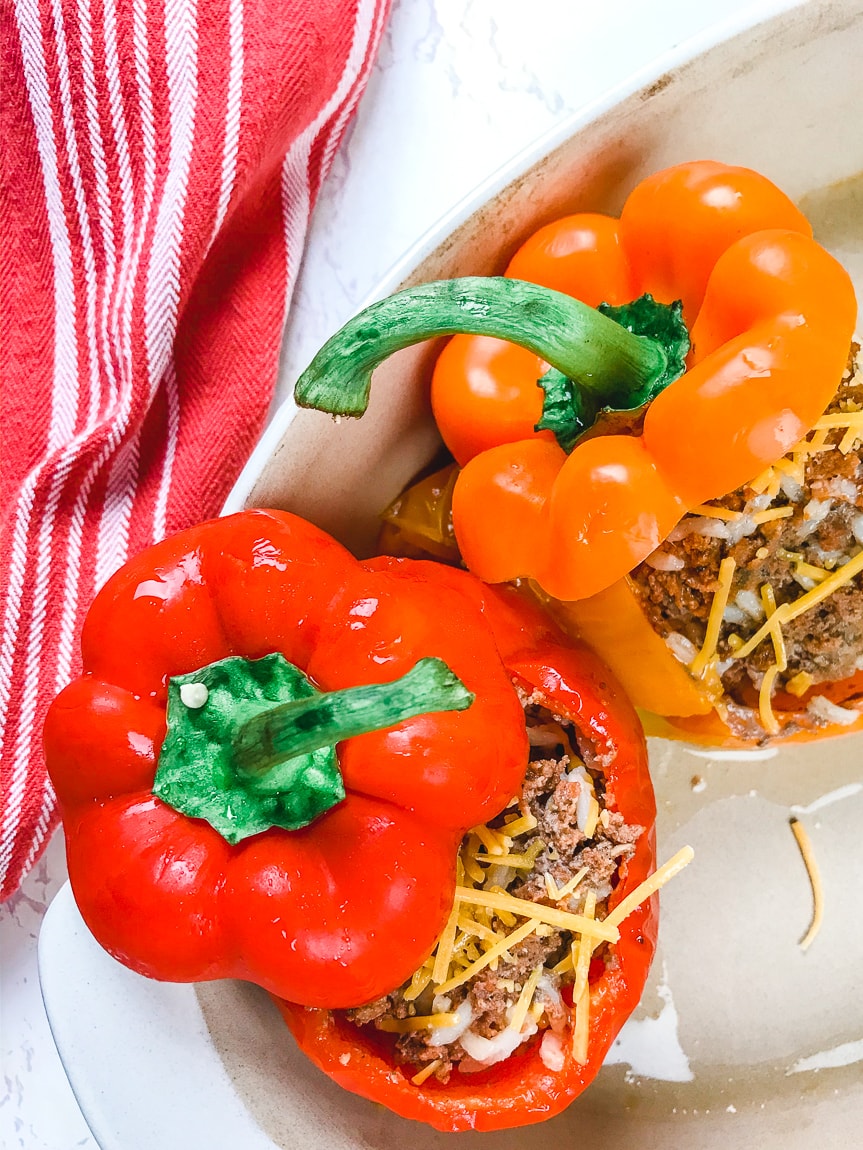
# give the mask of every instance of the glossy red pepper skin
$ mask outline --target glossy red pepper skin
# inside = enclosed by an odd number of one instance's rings
[[[623,1023],[639,1001],[655,949],[658,920],[657,900],[655,895],[622,922],[620,939],[613,949],[616,960],[591,980],[591,1013],[587,1064],[577,1064],[568,1048],[561,1071],[548,1070],[540,1056],[538,1035],[510,1058],[483,1072],[462,1075],[455,1070],[446,1086],[431,1078],[418,1087],[410,1081],[412,1069],[394,1064],[392,1037],[352,1025],[341,1015],[277,1000],[277,1004],[300,1047],[310,1059],[341,1086],[383,1105],[403,1117],[423,1121],[443,1131],[493,1131],[535,1123],[554,1116],[566,1108],[593,1080]],[[608,806],[646,829],[609,903],[612,908],[649,875],[655,867],[655,803],[647,766],[646,748],[637,715],[604,666],[586,649],[563,640],[544,614],[511,589],[487,588],[483,595],[485,613],[495,633],[501,656],[515,681],[530,692],[535,690],[553,711],[571,718],[590,739],[605,765]],[[406,561],[388,559],[375,562],[390,565]],[[462,580],[462,572],[451,571],[451,579]]]
[[[250,980],[279,995],[317,1006],[348,1006],[370,1001],[407,978],[431,950],[451,908],[458,843],[467,828],[498,813],[520,785],[528,752],[523,713],[469,575],[456,582],[429,562],[382,569],[360,563],[323,532],[288,513],[257,511],[217,520],[172,537],[132,560],[99,593],[89,613],[82,638],[84,673],[57,697],[47,717],[44,740],[47,762],[64,817],[70,878],[81,913],[96,938],[111,954],[142,974],[177,982],[232,977]],[[478,698],[466,711],[423,715],[340,744],[339,757],[347,798],[299,832],[273,829],[231,846],[204,821],[180,814],[151,794],[165,723],[167,680],[234,654],[255,658],[278,650],[325,690],[393,680],[424,656],[440,656]]]

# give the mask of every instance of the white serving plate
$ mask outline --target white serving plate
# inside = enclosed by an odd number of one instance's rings
[[[852,1146],[863,1114],[863,936],[858,909],[863,876],[863,740],[859,736],[741,756],[652,741],[651,760],[659,803],[658,830],[663,858],[691,841],[697,861],[663,893],[660,947],[647,993],[592,1089],[551,1124],[500,1135],[461,1135],[461,1144],[497,1150],[538,1150],[552,1137],[565,1147],[590,1138],[608,1150],[699,1150]],[[618,209],[630,187],[650,171],[686,159],[708,156],[760,168],[804,204],[823,242],[841,257],[863,287],[863,10],[858,0],[803,4],[718,45],[688,45],[627,87],[610,93],[497,176],[410,254],[374,295],[382,296],[401,284],[500,269],[521,240],[543,222],[579,208]],[[263,993],[242,984],[222,983],[195,988],[151,983],[128,972],[100,951],[82,924],[67,887],[48,912],[40,941],[40,974],[52,1029],[79,1102],[103,1150],[186,1150],[191,1147],[284,1150],[305,1144],[312,1150],[386,1150],[409,1140],[416,1150],[440,1148],[452,1139],[406,1122],[341,1091],[304,1061]],[[396,356],[377,374],[369,414],[360,423],[340,423],[284,405],[226,505],[283,507],[307,515],[361,552],[371,546],[377,514],[437,449],[424,386],[434,349],[425,346]],[[808,827],[823,874],[827,903],[824,929],[807,954],[798,948],[811,911],[806,876],[787,823],[793,813]]]

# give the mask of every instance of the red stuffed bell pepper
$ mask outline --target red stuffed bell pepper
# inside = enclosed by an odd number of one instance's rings
[[[304,1052],[337,1083],[396,1112],[446,1131],[506,1129],[547,1119],[564,1110],[595,1077],[620,1027],[639,1001],[655,947],[658,909],[649,887],[671,877],[691,857],[687,847],[643,885],[653,869],[655,807],[638,718],[601,663],[586,649],[563,640],[545,615],[511,589],[478,588],[472,580],[474,594],[482,594],[502,658],[525,705],[532,754],[516,804],[465,837],[459,855],[459,884],[452,914],[435,950],[402,989],[360,1011],[327,1011],[280,1002],[281,1011]],[[614,944],[548,924],[567,920],[567,906],[620,928]],[[505,936],[510,957],[482,966],[494,947],[489,931]],[[521,1016],[526,1021],[515,1049],[506,1036]],[[587,828],[576,811],[579,795],[588,798]],[[375,564],[393,569],[412,560],[380,559]],[[520,908],[506,922],[493,907]],[[457,951],[467,946],[473,948],[460,963]],[[580,789],[583,776],[599,781]],[[623,863],[609,875],[612,858]]]
[[[140,555],[109,581],[90,609],[83,636],[84,673],[55,700],[45,726],[45,752],[64,815],[71,883],[85,921],[106,950],[141,974],[174,981],[242,977],[295,1004],[282,1007],[307,1054],[346,1087],[444,1129],[497,1128],[537,1121],[559,1111],[588,1083],[641,992],[654,948],[657,915],[647,887],[626,901],[652,870],[654,805],[643,740],[634,713],[590,655],[564,645],[546,620],[518,598],[487,590],[471,576],[427,563],[381,559],[361,564],[319,530],[284,512],[249,512],[185,531]],[[447,1052],[448,1072],[423,1040],[463,1020],[477,976],[465,978],[456,947],[479,972],[512,967],[506,998],[495,1001]],[[426,1034],[421,1003],[449,988],[449,1001],[434,1002]],[[499,957],[480,961],[506,937]]]

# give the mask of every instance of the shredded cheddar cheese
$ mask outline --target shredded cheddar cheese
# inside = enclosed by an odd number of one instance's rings
[[[777,625],[771,632],[774,649],[774,663],[764,674],[759,691],[759,714],[762,725],[769,734],[778,734],[781,728],[772,707],[772,694],[777,676],[787,668],[787,654],[781,626]],[[774,616],[777,610],[774,590],[770,584],[764,583],[761,588],[761,597],[766,617],[768,621]]]
[[[543,965],[539,964],[533,970],[525,983],[520,995],[514,1008],[512,1016],[507,1027],[519,1034],[524,1025],[535,991],[543,970]]]
[[[774,650],[774,663],[764,674],[759,692],[759,715],[764,729],[771,734],[778,734],[781,728],[772,707],[772,694],[777,676],[787,668],[787,654],[781,627],[777,625],[771,633]],[[761,586],[761,598],[765,613],[768,620],[775,614],[777,607],[773,588],[768,583]]]
[[[593,838],[599,818],[599,805],[595,796],[591,794],[588,813],[585,823],[584,834],[587,839]]]
[[[404,997],[406,1001],[414,1001],[430,983],[432,978],[432,963],[428,961],[414,973],[409,986],[404,993]]]
[[[606,921],[589,920],[583,916],[511,896],[505,893],[496,893],[456,887],[455,897],[457,902],[464,902],[510,912],[577,933],[587,932],[599,939],[611,942],[618,942],[619,934],[616,921],[613,926],[606,925]]]
[[[579,884],[588,873],[588,869],[584,866],[574,875],[567,882],[558,892],[558,901],[562,901],[572,895]]]
[[[815,681],[810,673],[804,671],[800,671],[785,683],[786,690],[796,697],[803,697]]]
[[[774,649],[775,658],[779,671],[787,670],[787,653],[781,627],[777,626],[771,633]],[[773,588],[768,584],[764,584],[761,589],[761,596],[766,616],[768,620],[775,614],[777,607]]]
[[[572,957],[574,970],[573,999],[576,1015],[573,1029],[572,1046],[574,1060],[581,1065],[588,1061],[588,1050],[590,1003],[590,990],[588,978],[590,962],[593,948],[587,935],[582,935],[578,943],[572,946]],[[584,910],[587,917],[594,916],[596,903],[595,892],[591,891],[586,897]]]
[[[784,518],[791,517],[795,511],[790,505],[776,508],[769,508],[755,513],[752,517],[753,522],[757,525],[761,525],[765,523]]]
[[[839,451],[844,455],[848,454],[852,450],[863,435],[863,428],[855,427],[849,427],[837,446]]]
[[[532,814],[528,813],[520,817],[517,817],[505,824],[505,828],[509,837],[516,838],[536,828],[537,821]]]
[[[723,616],[727,605],[736,564],[734,559],[730,556],[723,559],[720,565],[718,575],[718,588],[714,595],[711,605],[704,642],[700,651],[690,665],[690,672],[698,677],[703,675],[716,650]]]
[[[715,518],[730,522],[741,518],[741,512],[724,507],[707,504],[701,504],[694,507],[690,510],[689,514],[702,517]]]
[[[819,453],[824,450],[832,449],[834,445],[827,442],[828,434],[828,429],[816,428],[811,440],[804,440],[803,444],[806,454],[814,454]]]
[[[590,959],[594,949],[587,935],[581,934],[578,944],[578,952],[577,959],[573,953],[575,977],[573,988],[573,997],[576,1001],[580,999],[587,986]],[[595,917],[596,901],[596,891],[589,891],[585,897],[584,912],[585,916],[591,919]]]
[[[489,855],[503,855],[508,851],[512,844],[511,838],[498,832],[487,826],[474,827],[471,833],[475,835],[485,847]]]
[[[491,928],[473,918],[460,914],[458,918],[458,927],[469,934],[474,934],[482,940],[494,943],[500,940],[503,936],[498,933]]]
[[[574,968],[573,956],[570,950],[563,959],[552,968],[552,972],[559,974],[566,973]]]
[[[522,926],[514,930],[458,975],[449,979],[438,986],[438,994],[445,994],[466,982],[496,959],[505,954],[508,949],[530,935],[539,924],[539,920],[532,918]]]
[[[411,1082],[417,1086],[421,1085],[442,1065],[444,1060],[442,1058],[438,1058],[429,1063],[419,1072],[411,1078]]]
[[[378,1028],[390,1033],[404,1034],[432,1027],[450,1027],[456,1025],[459,1020],[457,1014],[448,1012],[425,1016],[416,1015],[405,1019],[383,1018],[378,1021]]]
[[[767,733],[775,735],[779,733],[781,729],[780,725],[772,708],[772,693],[776,678],[780,671],[780,667],[776,664],[772,664],[764,673],[759,691],[759,714],[763,728]]]
[[[529,870],[533,869],[537,857],[545,847],[545,843],[538,838],[523,854],[510,854],[485,856],[480,854],[474,856],[477,862],[492,862],[497,865],[511,866],[516,869],[524,869]]]
[[[763,493],[773,481],[775,476],[774,466],[770,466],[751,481],[747,486],[757,495]]]
[[[573,1038],[572,1042],[573,1058],[578,1064],[583,1065],[588,1062],[589,1032],[590,993],[589,986],[586,986],[580,998],[574,999],[575,1017],[575,1024],[573,1028]]]
[[[684,846],[672,858],[668,860],[615,907],[602,922],[605,927],[613,926],[617,927],[628,915],[686,867],[694,858],[694,850],[689,846]]]
[[[825,431],[846,428],[856,428],[863,432],[863,410],[854,412],[840,412],[824,415],[812,426],[815,431]]]
[[[823,917],[823,888],[819,870],[814,857],[811,841],[805,828],[796,818],[791,818],[790,824],[808,874],[813,896],[813,912],[810,925],[799,945],[805,952],[813,941],[821,928]]]
[[[442,983],[446,977],[451,963],[454,948],[459,912],[459,905],[457,899],[439,941],[432,973],[432,981],[436,984]]]
[[[805,481],[805,455],[801,453],[797,453],[790,459],[786,457],[779,460],[773,466],[802,486]]]

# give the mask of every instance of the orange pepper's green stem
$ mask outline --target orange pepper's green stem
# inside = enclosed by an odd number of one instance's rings
[[[680,374],[682,367],[671,363],[660,340],[633,334],[622,325],[570,296],[522,281],[500,277],[469,277],[412,287],[365,308],[325,344],[295,385],[297,404],[345,416],[361,416],[367,408],[373,370],[391,354],[418,342],[435,337],[460,333],[491,336],[510,341],[534,352],[601,404],[633,407],[648,400],[666,382]]]

